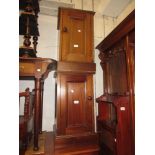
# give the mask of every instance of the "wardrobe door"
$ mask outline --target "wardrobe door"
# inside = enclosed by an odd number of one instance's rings
[[[79,10],[67,9],[62,9],[61,7],[59,15],[60,25],[60,61],[65,61],[84,62],[93,62],[93,17],[94,13],[92,12],[88,12]]]
[[[57,112],[58,118],[57,130],[58,128],[58,134],[75,134],[94,131],[93,130],[94,125],[93,110],[93,76],[91,75],[75,75],[59,74],[58,77],[59,83],[60,83],[58,91],[58,102],[57,108],[58,106]]]

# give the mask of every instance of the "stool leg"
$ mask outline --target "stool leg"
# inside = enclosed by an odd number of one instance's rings
[[[34,148],[32,148],[36,151],[39,149],[38,144],[39,127],[39,119],[40,105],[41,94],[40,90],[41,86],[41,80],[40,78],[36,78],[35,81],[35,99],[34,114]]]
[[[44,85],[44,80],[41,80],[41,100],[40,107],[39,120],[39,133],[42,134],[42,120],[43,114],[42,116],[43,112],[43,99]]]

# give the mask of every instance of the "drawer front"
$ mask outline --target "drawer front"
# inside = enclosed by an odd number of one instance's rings
[[[20,63],[19,65],[19,69],[20,75],[24,74],[25,75],[33,75],[35,72],[35,65],[32,63]]]

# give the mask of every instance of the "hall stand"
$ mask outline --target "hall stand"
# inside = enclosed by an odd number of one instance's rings
[[[116,155],[134,155],[135,153],[134,146],[135,148],[135,139],[134,135],[135,129],[135,109],[134,111],[135,106],[134,95],[135,97],[134,90],[134,75],[135,49],[135,11],[133,11],[96,47],[100,52],[99,57],[101,61],[100,63],[103,70],[104,79],[104,91],[102,95],[96,99],[98,106],[99,114],[97,118],[97,128],[99,135],[100,144],[101,150],[101,154]]]

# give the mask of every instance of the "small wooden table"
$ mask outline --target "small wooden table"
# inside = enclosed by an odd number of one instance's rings
[[[47,77],[49,72],[56,69],[57,65],[57,61],[52,59],[46,58],[24,58],[20,57],[19,60],[19,74],[20,80],[26,80],[24,79],[30,80],[34,80],[35,82],[35,97],[34,116],[34,145],[33,149],[36,150],[40,149],[39,148],[38,143],[38,137],[39,133],[42,133],[42,115],[43,97],[43,89],[44,81]]]

